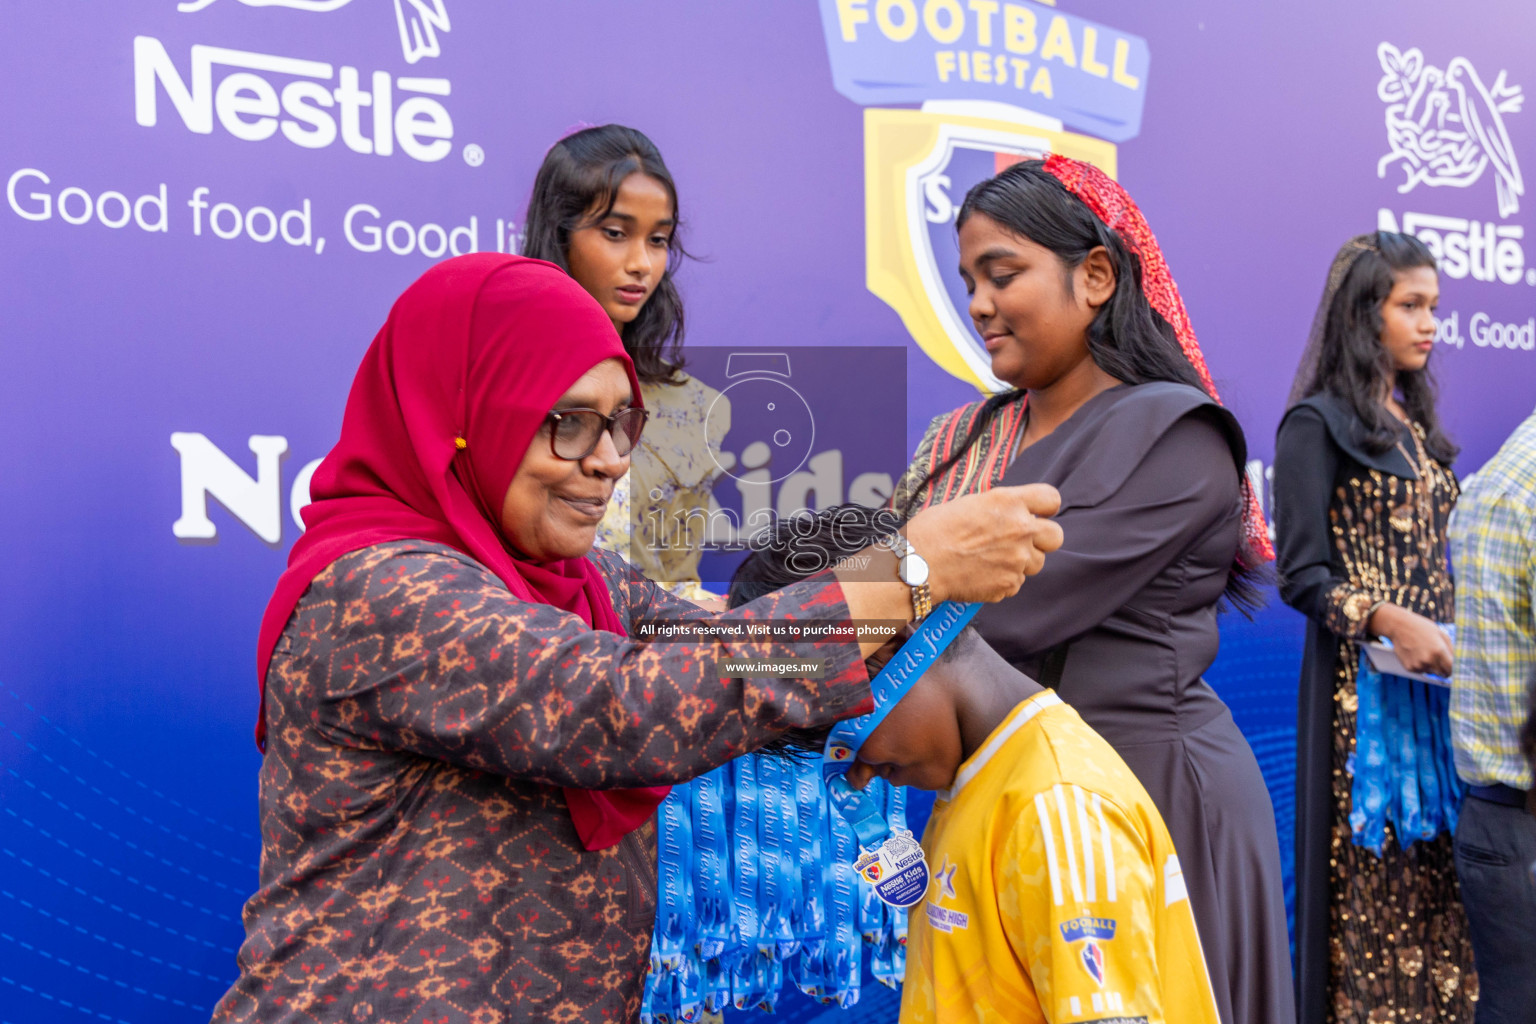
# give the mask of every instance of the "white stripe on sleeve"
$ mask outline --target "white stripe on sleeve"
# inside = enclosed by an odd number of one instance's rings
[[[1084,899],[1078,868],[1071,821],[1062,785],[1058,783],[1052,787],[1059,814],[1063,837],[1063,846],[1068,867],[1071,887],[1074,899],[1080,902]]]
[[[1092,797],[1094,812],[1100,826],[1104,864],[1106,894],[1105,899],[1109,902],[1117,902],[1116,872],[1112,842],[1112,837],[1103,813],[1101,797],[1095,792]]]
[[[1165,907],[1180,901],[1187,899],[1187,890],[1179,861],[1176,854],[1170,854],[1165,862],[1164,874],[1165,896]]]
[[[1088,902],[1096,901],[1096,882],[1095,859],[1093,848],[1093,836],[1090,828],[1086,811],[1085,792],[1078,786],[1072,786],[1075,799],[1079,830],[1083,846],[1084,864],[1085,897]]]
[[[1050,813],[1042,793],[1037,793],[1034,797],[1047,859],[1048,871],[1054,904],[1058,906],[1062,905],[1064,900],[1056,854],[1053,830],[1050,823]]]

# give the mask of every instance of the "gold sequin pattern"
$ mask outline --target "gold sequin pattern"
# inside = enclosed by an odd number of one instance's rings
[[[1349,822],[1351,778],[1346,768],[1355,749],[1356,683],[1359,653],[1355,639],[1340,640],[1334,689],[1332,778],[1333,816],[1330,857],[1330,1019],[1345,1024],[1375,1024],[1425,1021],[1472,1024],[1478,986],[1448,835],[1400,848],[1390,826],[1382,857],[1352,843]],[[1363,637],[1369,608],[1384,600],[1440,622],[1453,621],[1453,588],[1447,567],[1447,522],[1458,492],[1453,474],[1427,458],[1421,480],[1410,480],[1368,469],[1337,488],[1329,511],[1334,541],[1348,580],[1332,596],[1330,622],[1341,637]]]

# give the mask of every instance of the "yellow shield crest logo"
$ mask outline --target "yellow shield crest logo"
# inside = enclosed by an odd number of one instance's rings
[[[865,113],[866,268],[868,289],[896,310],[921,349],[948,373],[987,392],[1007,389],[990,372],[990,360],[971,326],[965,289],[959,274],[954,220],[967,189],[1020,160],[1058,153],[1090,162],[1115,176],[1117,149],[1111,142],[1000,116],[988,116],[987,104],[976,104],[977,115],[947,111],[868,108]]]

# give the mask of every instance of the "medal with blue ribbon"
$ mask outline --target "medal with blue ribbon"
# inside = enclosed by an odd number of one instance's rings
[[[979,606],[948,603],[938,605],[871,683],[875,711],[834,727],[819,764],[782,762],[750,754],[678,788],[658,810],[660,859],[657,924],[641,1014],[642,1024],[683,1024],[728,1006],[772,1008],[786,979],[824,1004],[849,1007],[860,998],[862,945],[871,948],[871,968],[880,983],[895,986],[905,974],[906,908],[925,896],[930,874],[920,846],[906,826],[903,791],[876,780],[866,791],[854,791],[844,776],[864,742],[973,617]]]
[[[825,745],[821,769],[833,805],[854,830],[862,851],[853,868],[872,885],[877,896],[892,907],[910,907],[921,901],[928,887],[929,871],[919,843],[907,828],[893,829],[881,805],[870,793],[853,789],[845,777],[860,748],[890,712],[941,655],[977,613],[981,605],[944,602],[936,606],[896,654],[870,683],[875,708],[871,713],[839,722],[832,730]]]

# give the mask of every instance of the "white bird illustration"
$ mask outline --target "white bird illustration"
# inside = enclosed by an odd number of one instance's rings
[[[440,56],[441,48],[436,32],[450,32],[450,22],[443,0],[405,0],[405,5],[410,8],[409,14],[402,5],[402,0],[395,0],[394,4],[403,54],[408,63],[415,63],[424,57]]]
[[[414,64],[424,58],[440,56],[442,52],[438,32],[450,32],[451,24],[444,0],[393,0],[402,53],[407,63]],[[279,7],[315,13],[334,11],[348,4],[353,0],[237,0],[247,7]],[[182,0],[176,8],[183,13],[196,13],[212,5],[217,0]]]
[[[1524,190],[1523,179],[1501,115],[1519,111],[1524,101],[1521,88],[1506,83],[1506,73],[1501,71],[1491,90],[1483,84],[1472,64],[1464,57],[1453,58],[1445,70],[1425,65],[1421,51],[1415,47],[1401,53],[1389,43],[1381,43],[1377,53],[1385,75],[1378,85],[1378,96],[1387,103],[1386,126],[1391,151],[1378,163],[1378,176],[1384,176],[1388,165],[1401,161],[1406,177],[1398,192],[1408,192],[1418,185],[1468,187],[1477,182],[1492,163],[1499,211],[1504,218],[1517,211]]]
[[[335,10],[348,4],[352,0],[237,0],[242,4],[252,7],[263,7],[274,6],[314,12],[326,12]],[[184,13],[192,13],[203,10],[212,4],[216,0],[189,0],[178,4],[177,10]]]
[[[1519,111],[1523,101],[1522,90],[1506,86],[1505,72],[1501,71],[1491,92],[1483,85],[1471,63],[1464,58],[1458,57],[1451,61],[1446,70],[1446,84],[1458,94],[1461,120],[1477,139],[1484,157],[1493,164],[1496,175],[1496,188],[1500,217],[1507,217],[1518,209],[1520,196],[1524,193],[1522,176],[1501,113]]]

